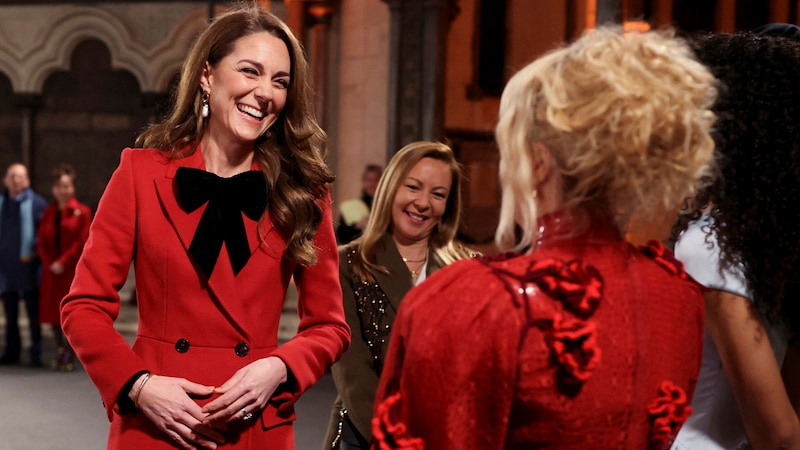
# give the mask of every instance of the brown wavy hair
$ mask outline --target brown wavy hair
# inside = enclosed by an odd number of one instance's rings
[[[51,173],[52,180],[54,184],[60,181],[61,177],[65,175],[69,177],[74,186],[77,179],[77,174],[72,165],[65,163],[61,163],[55,167]]]
[[[138,146],[158,149],[171,158],[182,158],[195,151],[205,132],[204,119],[201,114],[202,96],[200,81],[206,62],[213,66],[233,51],[236,41],[243,37],[266,31],[284,42],[289,52],[291,65],[291,78],[284,109],[271,129],[256,141],[254,159],[268,180],[271,195],[268,211],[275,225],[287,241],[286,258],[307,266],[316,263],[316,251],[312,241],[322,219],[322,209],[327,198],[328,186],[335,179],[325,160],[328,149],[327,137],[315,119],[312,98],[313,93],[311,73],[302,47],[287,25],[276,16],[260,8],[256,3],[242,2],[232,9],[216,17],[198,37],[182,67],[179,84],[174,96],[174,106],[166,119],[147,127],[136,140]]]

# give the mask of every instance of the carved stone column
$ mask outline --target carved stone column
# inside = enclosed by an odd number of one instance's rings
[[[658,0],[655,2],[654,13],[654,20],[653,22],[657,28],[670,26],[673,22],[673,18],[674,0]]]
[[[596,25],[600,26],[613,23],[617,24],[621,22],[622,16],[622,0],[596,0]]]
[[[286,22],[297,38],[302,43],[305,39],[304,33],[305,29],[305,16],[306,0],[285,0],[287,17],[286,18]]]
[[[794,22],[795,24],[800,23],[800,0],[792,0],[794,4],[794,9],[795,13]]]
[[[391,15],[391,43],[389,87],[389,120],[388,153],[392,154],[405,144],[418,140],[442,140],[444,136],[444,91],[447,37],[451,21],[458,12],[457,0],[383,0],[389,4]]]
[[[20,151],[21,157],[21,162],[28,168],[30,178],[34,179],[35,168],[33,163],[35,160],[35,155],[33,139],[34,137],[34,125],[36,112],[41,104],[41,99],[40,95],[34,94],[16,94],[13,100],[14,105],[19,108],[21,120],[21,128],[20,132],[21,142],[21,147]]]
[[[297,37],[303,44],[307,54],[314,83],[315,93],[314,107],[320,126],[326,127],[326,99],[330,58],[329,53],[331,34],[331,23],[334,15],[337,11],[338,0],[285,0],[287,7],[287,23]]]
[[[791,9],[790,0],[770,0],[769,7],[769,21],[773,23],[787,23],[791,21],[790,17]]]
[[[329,47],[331,20],[336,11],[330,2],[311,3],[307,11],[311,18],[310,25],[308,51],[314,82],[315,93],[314,104],[316,116],[321,126],[327,128],[326,118],[327,116],[326,105],[330,104],[326,101],[327,97],[329,66]]]
[[[731,33],[735,31],[736,17],[736,0],[721,0],[716,3],[715,18],[714,31],[720,33]]]

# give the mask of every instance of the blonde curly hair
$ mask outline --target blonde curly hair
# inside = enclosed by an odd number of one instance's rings
[[[502,204],[496,242],[501,249],[530,250],[537,219],[535,187],[540,180],[534,179],[532,148],[537,142],[547,147],[563,180],[563,201],[565,210],[585,209],[607,211],[621,230],[634,213],[645,214],[673,210],[697,188],[700,178],[709,174],[714,143],[709,133],[716,117],[710,109],[716,97],[715,79],[708,69],[696,60],[689,46],[670,31],[625,34],[621,29],[607,27],[589,31],[572,44],[550,52],[528,65],[511,78],[502,96],[496,134],[501,156],[500,169],[503,191]]]

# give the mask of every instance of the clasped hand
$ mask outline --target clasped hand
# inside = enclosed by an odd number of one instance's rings
[[[188,449],[200,448],[213,449],[225,442],[224,432],[230,422],[242,419],[263,409],[279,384],[287,381],[287,369],[283,361],[276,357],[268,357],[254,361],[236,372],[220,387],[207,386],[195,383],[182,378],[152,375],[139,394],[139,407],[146,417],[175,441],[180,447]],[[219,394],[218,398],[201,407],[189,396],[207,397],[213,394]]]

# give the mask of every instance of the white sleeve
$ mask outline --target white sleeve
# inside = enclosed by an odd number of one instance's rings
[[[675,257],[684,264],[686,272],[702,285],[708,288],[725,291],[751,300],[741,264],[722,270],[720,269],[719,250],[716,235],[711,230],[710,226],[713,221],[705,214],[698,220],[689,224],[688,228],[682,233],[675,245]]]

